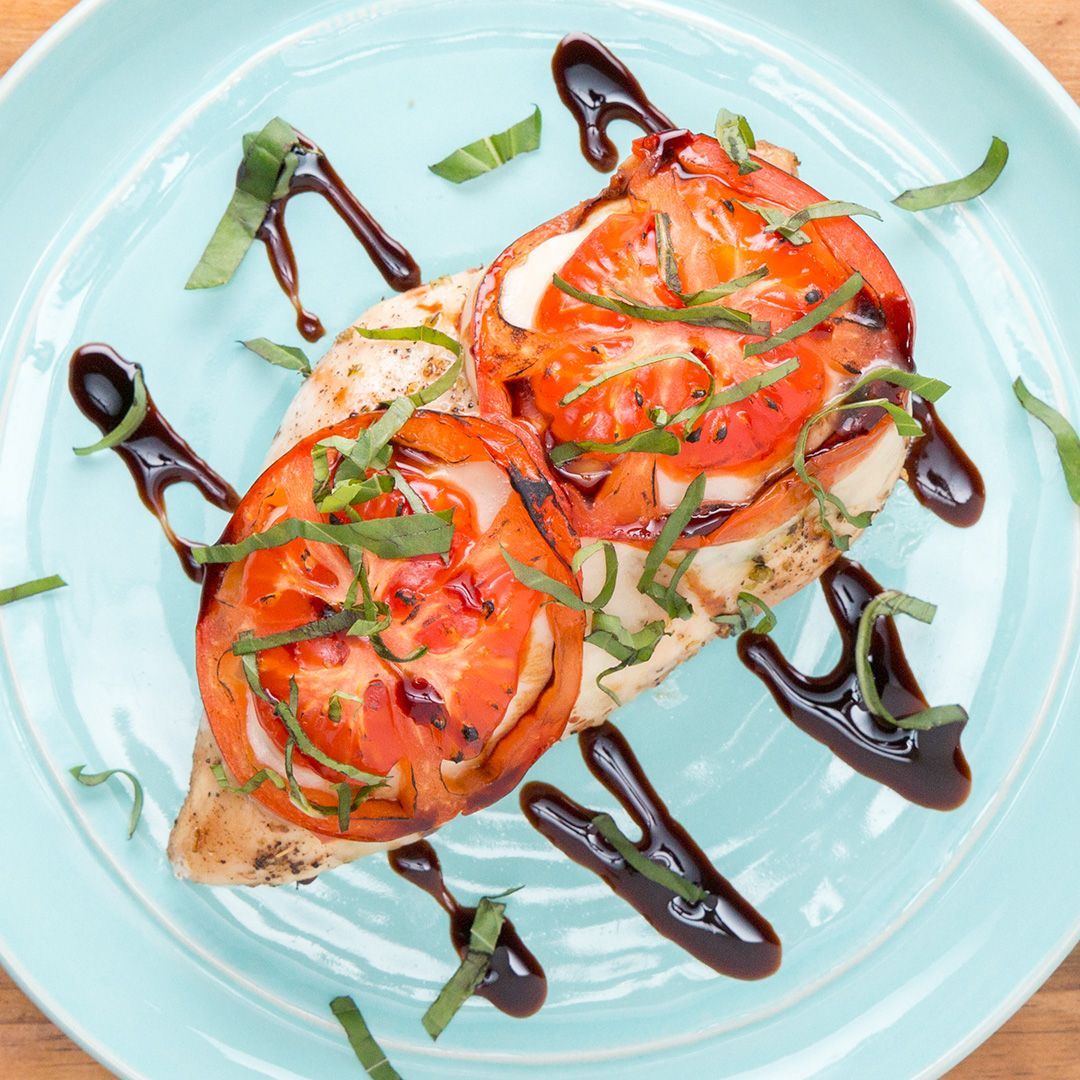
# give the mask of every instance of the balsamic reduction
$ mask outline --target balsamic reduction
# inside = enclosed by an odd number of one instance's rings
[[[841,557],[822,577],[822,587],[841,638],[842,654],[835,668],[825,676],[807,676],[789,665],[770,636],[745,631],[738,640],[738,653],[744,664],[762,679],[783,712],[803,731],[823,743],[855,770],[892,788],[910,801],[932,809],[949,810],[963,804],[971,788],[971,774],[960,744],[964,721],[925,731],[904,730],[884,723],[872,715],[861,698],[854,663],[854,647],[859,618],[867,603],[883,590],[873,577],[857,564]],[[908,663],[892,618],[880,618],[874,627],[870,656],[874,678],[885,707],[899,719],[928,707]]]
[[[908,485],[919,502],[948,524],[964,528],[974,525],[980,518],[985,505],[985,488],[980,472],[942,421],[933,405],[916,395],[912,395],[912,414],[926,433],[912,443],[905,465]]]
[[[526,818],[554,845],[573,860],[598,874],[620,898],[629,903],[659,932],[719,973],[745,979],[758,979],[776,972],[781,960],[781,944],[770,924],[735,891],[670,813],[645,776],[627,742],[613,725],[608,723],[582,733],[579,743],[588,768],[624,807],[643,835],[637,846],[643,854],[709,892],[707,900],[693,904],[633,869],[600,835],[591,823],[597,812],[581,806],[550,785],[533,781],[523,788],[520,799]]]
[[[517,1017],[527,1017],[537,1012],[546,1000],[547,986],[545,974],[540,964],[524,944],[510,920],[505,919],[485,977],[475,993],[485,998],[506,1014]],[[436,853],[428,842],[422,840],[388,852],[389,864],[394,871],[432,896],[449,915],[451,941],[463,959],[468,949],[471,928],[476,908],[461,906],[447,888]]]
[[[361,244],[386,282],[397,291],[404,291],[419,285],[421,277],[419,267],[405,247],[387,233],[344,183],[320,149],[306,140],[297,147],[299,162],[284,195],[272,201],[256,235],[265,247],[277,281],[290,300],[296,312],[298,330],[305,339],[314,342],[324,335],[325,329],[317,316],[303,307],[299,297],[298,275],[295,257],[285,224],[285,209],[292,197],[305,192],[314,192],[325,199]]]
[[[123,442],[112,448],[126,462],[142,501],[157,518],[169,542],[176,552],[187,575],[194,581],[202,581],[204,568],[195,562],[191,553],[192,544],[176,535],[169,523],[164,498],[165,490],[176,483],[190,483],[214,506],[230,512],[239,504],[239,497],[232,487],[203,461],[174,430],[158,410],[147,391],[147,412],[141,423]],[[123,359],[107,344],[86,344],[72,354],[69,367],[69,389],[80,410],[105,434],[115,429],[130,408],[134,398],[135,376],[140,367]]]
[[[659,133],[675,126],[648,98],[637,80],[623,63],[598,40],[586,34],[569,34],[559,42],[552,59],[552,70],[559,96],[574,117],[580,129],[580,143],[583,156],[599,171],[608,172],[615,168],[619,159],[617,148],[607,134],[608,125],[615,119],[629,120],[647,133]]]

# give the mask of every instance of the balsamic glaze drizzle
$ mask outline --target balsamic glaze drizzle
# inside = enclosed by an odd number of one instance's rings
[[[313,342],[324,336],[325,329],[317,316],[303,306],[300,299],[296,260],[285,223],[285,209],[292,197],[305,192],[314,192],[325,199],[361,244],[386,282],[397,291],[405,291],[419,285],[421,278],[420,267],[401,243],[389,235],[357,199],[330,164],[322,150],[304,138],[296,149],[299,161],[284,195],[272,201],[256,236],[265,246],[275,277],[296,311],[298,330],[306,340]]]
[[[547,992],[546,977],[540,963],[524,944],[510,920],[505,919],[484,980],[475,992],[506,1014],[516,1017],[526,1017],[534,1014],[543,1006]],[[446,886],[438,858],[432,846],[423,839],[408,845],[388,852],[389,864],[395,872],[433,897],[450,917],[450,938],[460,956],[464,958],[469,944],[471,927],[477,908],[461,906]]]
[[[559,42],[552,59],[552,70],[559,96],[579,125],[581,150],[587,161],[600,171],[609,172],[619,163],[618,150],[607,134],[608,124],[617,119],[629,120],[647,133],[658,133],[675,127],[671,121],[650,101],[639,83],[626,66],[598,40],[586,34],[568,34]]]
[[[599,875],[618,896],[630,904],[658,931],[717,972],[744,979],[758,979],[776,972],[781,960],[781,943],[769,923],[724,879],[669,811],[645,776],[629,745],[614,726],[607,723],[582,733],[579,743],[588,768],[624,807],[643,835],[637,846],[646,855],[706,890],[711,895],[702,903],[690,903],[632,868],[611,848],[590,823],[597,812],[584,808],[550,785],[537,782],[528,783],[520,793],[521,806],[530,823],[567,856]]]
[[[961,722],[926,731],[910,731],[884,724],[871,714],[861,699],[854,664],[854,644],[860,616],[867,603],[882,590],[874,578],[859,565],[841,557],[822,577],[822,587],[841,638],[842,654],[834,670],[823,676],[807,676],[789,665],[770,636],[746,632],[738,640],[738,653],[744,664],[762,679],[783,712],[803,731],[823,743],[855,770],[892,788],[910,801],[932,809],[949,810],[963,804],[971,788],[971,774],[959,742],[966,723]],[[892,618],[881,618],[874,627],[870,657],[876,684],[885,707],[899,719],[928,707],[909,666]]]
[[[918,501],[942,520],[954,526],[964,528],[974,525],[980,518],[985,505],[985,487],[980,472],[942,421],[934,406],[917,395],[912,395],[912,413],[926,434],[912,443],[905,465],[908,485]]]
[[[157,518],[169,542],[177,554],[185,573],[194,581],[202,581],[204,568],[195,562],[191,553],[192,543],[176,535],[169,523],[164,498],[165,490],[177,483],[190,483],[214,506],[231,513],[239,503],[239,497],[232,487],[202,460],[168,423],[147,391],[147,412],[142,422],[123,442],[112,448],[126,463],[143,503]],[[105,434],[115,429],[128,411],[133,401],[136,373],[141,366],[127,361],[107,344],[85,344],[72,353],[69,368],[69,390],[80,410]]]

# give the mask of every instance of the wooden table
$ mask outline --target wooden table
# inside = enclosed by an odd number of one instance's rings
[[[1028,1004],[949,1076],[949,1080],[1018,1080],[1027,1076],[1041,1080],[1074,1080],[1080,1076],[1080,948],[1076,949]],[[0,969],[0,1076],[29,1080],[88,1080],[110,1075],[42,1015]],[[1078,101],[1080,97],[1080,0],[985,0],[985,4],[1042,60]],[[73,0],[3,0],[0,15],[0,70],[2,74],[39,35],[75,4]]]

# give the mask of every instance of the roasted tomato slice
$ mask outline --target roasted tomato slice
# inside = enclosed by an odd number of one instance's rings
[[[573,525],[581,535],[644,540],[654,535],[696,474],[706,473],[704,518],[719,522],[738,512],[745,520],[758,497],[789,474],[796,440],[808,418],[873,366],[911,366],[912,312],[903,287],[880,250],[851,218],[820,219],[803,227],[808,243],[794,244],[778,235],[752,206],[791,213],[824,200],[817,191],[768,163],[742,177],[713,137],[670,132],[641,138],[604,193],[530,232],[498,257],[481,284],[468,332],[472,373],[482,411],[514,421],[542,465],[558,476]],[[742,347],[763,337],[684,321],[651,321],[593,305],[554,286],[555,273],[580,292],[673,310],[686,307],[685,297],[763,270],[762,275],[718,302],[770,324],[773,335],[807,314],[858,271],[866,282],[862,290],[827,319],[791,342],[746,358]],[[570,442],[617,443],[652,428],[659,408],[672,416],[705,398],[711,377],[718,391],[768,371],[796,357],[798,370],[741,401],[710,409],[673,456],[646,452],[589,452],[555,466],[549,456],[554,446]],[[829,447],[855,438],[878,439],[871,424],[821,425],[810,440],[816,468],[827,472]],[[678,279],[678,293],[658,256],[657,214],[666,215]],[[577,388],[641,360],[676,353],[693,359],[670,359],[613,375],[575,398]],[[681,544],[719,542],[701,522]],[[790,487],[797,504],[805,505],[809,492]]]
[[[365,519],[409,515],[417,496],[430,511],[453,509],[454,533],[449,555],[392,559],[363,556],[373,599],[388,606],[392,624],[375,641],[342,631],[257,652],[258,678],[269,702],[252,693],[232,646],[246,631],[263,638],[341,612],[356,575],[345,550],[330,543],[296,540],[211,569],[205,581],[197,638],[197,665],[204,705],[228,770],[241,785],[265,767],[285,776],[285,751],[291,737],[274,704],[288,700],[294,682],[297,722],[319,754],[292,745],[292,772],[304,798],[264,781],[252,794],[284,819],[329,836],[381,843],[434,829],[456,815],[481,809],[511,789],[534,761],[562,735],[580,683],[583,617],[517,582],[501,550],[576,589],[569,563],[577,545],[556,502],[517,438],[504,428],[479,419],[417,412],[393,438],[391,463],[412,491],[395,489],[353,507]],[[330,435],[353,439],[381,414],[365,414],[308,437],[268,468],[243,499],[221,539],[233,544],[288,517],[331,523],[313,503],[313,446]],[[357,805],[344,832],[334,811],[342,782],[355,794],[365,786],[326,764],[326,760],[388,778]],[[334,449],[327,458],[333,473],[342,459]]]

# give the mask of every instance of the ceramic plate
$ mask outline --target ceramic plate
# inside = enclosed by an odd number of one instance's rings
[[[17,979],[74,1037],[117,1073],[153,1077],[354,1075],[357,1069],[327,1002],[351,992],[404,1077],[630,1077],[682,1070],[745,1077],[913,1077],[941,1073],[1017,1008],[1077,940],[1080,890],[1077,705],[1077,519],[1048,436],[1016,406],[1009,385],[1017,373],[1061,410],[1080,417],[1080,389],[1070,351],[1080,334],[1075,288],[1077,109],[1041,67],[972,1],[745,5],[706,0],[384,0],[238,0],[173,4],[104,0],[82,4],[0,83],[0,124],[8,154],[0,210],[5,262],[0,281],[0,507],[4,583],[60,571],[71,588],[4,609],[1,723],[6,754],[0,804],[6,871],[0,898],[0,952]],[[451,887],[464,898],[521,884],[512,917],[550,976],[549,1002],[532,1020],[515,1021],[472,999],[435,1048],[418,1019],[454,965],[442,912],[372,857],[301,888],[213,890],[175,881],[163,850],[185,790],[199,704],[192,660],[197,596],[114,455],[77,460],[70,449],[93,436],[66,393],[66,359],[83,340],[106,340],[143,365],[158,405],[206,458],[242,489],[252,481],[296,380],[239,349],[237,337],[296,341],[289,308],[257,251],[228,288],[192,295],[181,288],[228,196],[241,136],[277,112],[318,139],[363,200],[434,276],[488,260],[514,237],[600,187],[548,74],[552,47],[569,30],[593,32],[626,61],[662,109],[688,126],[708,130],[720,104],[749,115],[759,135],[796,149],[814,187],[888,211],[871,229],[915,297],[920,366],[954,384],[943,413],[984,472],[990,492],[984,519],[970,532],[947,528],[900,489],[855,553],[882,582],[940,604],[935,627],[901,628],[929,699],[970,706],[965,745],[976,778],[969,802],[951,815],[919,809],[851,771],[785,720],[727,642],[717,641],[616,717],[662,794],[721,869],[780,932],[786,952],[779,974],[756,984],[723,979],[677,950],[584,870],[560,857],[520,816],[515,797],[447,827],[437,839]],[[345,325],[386,291],[362,252],[320,202],[301,199],[290,211],[305,297],[330,327]],[[535,102],[544,110],[543,149],[460,188],[424,168],[454,147],[520,119]],[[1013,156],[1000,183],[980,203],[914,216],[888,207],[897,190],[969,171],[995,133],[1009,140]],[[819,588],[782,604],[779,642],[803,669],[824,669],[839,649]],[[134,769],[148,791],[143,826],[127,843],[125,792],[77,788],[65,770],[77,763]],[[594,807],[611,807],[570,742],[552,750],[533,771]],[[171,495],[172,520],[186,536],[215,537],[224,519],[181,488]],[[634,130],[612,129],[624,151]]]

